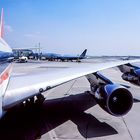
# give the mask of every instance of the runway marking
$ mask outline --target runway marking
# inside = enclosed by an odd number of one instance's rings
[[[125,125],[130,136],[132,140],[133,140],[133,137],[127,125],[127,123],[126,123],[124,118],[122,116],[122,119]]]
[[[12,76],[23,75],[27,74],[25,73],[12,73]]]

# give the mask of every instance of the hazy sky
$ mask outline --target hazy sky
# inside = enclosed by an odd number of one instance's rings
[[[24,48],[34,47],[40,42],[42,48],[48,52],[63,53],[70,54],[80,54],[86,47],[88,50],[88,54],[91,55],[140,55],[140,0],[0,0],[0,8],[4,7],[5,23],[5,38],[8,43],[13,47],[26,47]]]

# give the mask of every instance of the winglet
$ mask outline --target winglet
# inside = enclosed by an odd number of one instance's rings
[[[3,7],[1,13],[0,28],[0,37],[3,38],[4,30],[4,16]]]

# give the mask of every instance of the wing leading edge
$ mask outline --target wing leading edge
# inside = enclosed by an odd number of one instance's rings
[[[49,89],[53,88],[60,85],[77,78],[88,75],[89,74],[106,69],[118,66],[129,63],[133,63],[140,62],[140,60],[128,60],[124,61],[119,61],[103,63],[92,64],[91,66],[87,67],[71,68],[65,69],[61,71],[56,73],[56,72],[40,74],[36,75],[28,75],[15,77],[11,77],[4,99],[3,104],[3,108],[7,109],[12,107],[12,106],[25,100],[40,93],[40,92],[44,92]]]

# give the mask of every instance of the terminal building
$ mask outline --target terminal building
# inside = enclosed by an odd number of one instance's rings
[[[25,56],[29,59],[35,59],[37,57],[37,53],[35,53],[30,49],[21,49],[17,48],[19,49],[14,49],[12,50],[14,55],[14,59],[17,59],[22,56]]]

